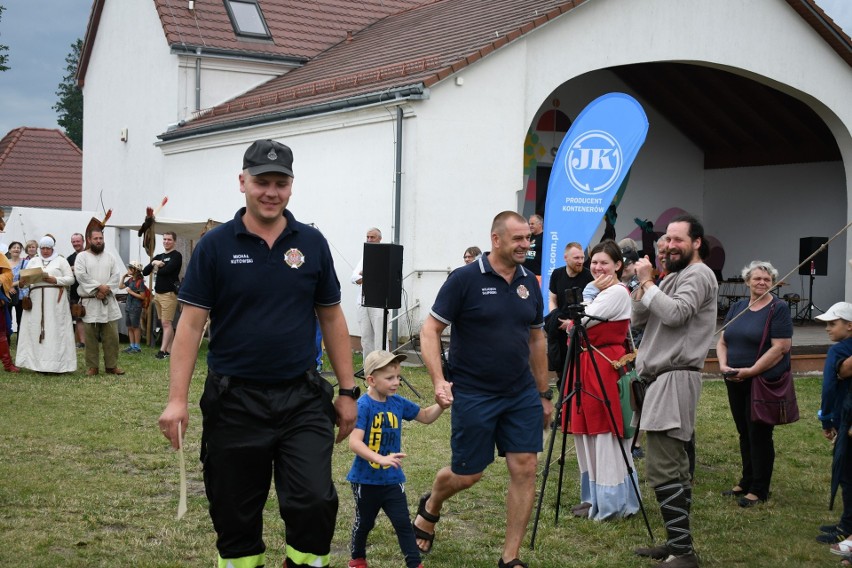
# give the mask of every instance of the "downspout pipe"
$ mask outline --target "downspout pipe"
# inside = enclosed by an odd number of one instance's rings
[[[201,48],[196,48],[195,73],[195,112],[198,112],[201,108]]]
[[[401,105],[396,105],[396,131],[395,154],[395,186],[394,209],[394,229],[393,242],[399,244],[401,237],[401,231],[400,227],[401,219],[401,197],[402,191],[401,186],[402,174],[401,170],[402,166],[402,139],[403,117],[404,113]],[[398,309],[393,310],[393,317],[391,345],[394,349],[399,345],[399,338]]]

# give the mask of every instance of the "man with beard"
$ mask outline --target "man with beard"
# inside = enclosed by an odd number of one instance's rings
[[[74,274],[78,283],[78,291],[86,312],[83,318],[85,329],[85,360],[87,369],[85,374],[89,376],[97,375],[99,371],[99,343],[103,344],[105,372],[109,374],[124,375],[124,370],[117,366],[119,345],[118,328],[117,322],[122,316],[113,291],[118,287],[121,272],[116,259],[109,253],[104,252],[105,245],[103,229],[93,229],[88,232],[88,249],[77,254],[74,267]]]
[[[569,321],[565,313],[568,303],[565,291],[575,288],[579,290],[578,295],[594,278],[589,269],[584,267],[585,256],[582,245],[576,242],[566,244],[564,255],[566,266],[555,269],[551,275],[549,286],[549,312],[546,323],[548,364],[549,370],[557,373],[557,381],[561,379],[568,350],[567,343],[568,338],[566,330]]]
[[[693,436],[697,405],[701,389],[701,370],[711,343],[715,327],[718,284],[714,272],[702,262],[710,254],[702,225],[693,216],[683,215],[672,220],[667,227],[668,245],[665,264],[669,274],[656,286],[653,279],[653,266],[647,256],[635,263],[640,285],[633,294],[633,325],[646,328],[637,358],[637,370],[644,380],[651,382],[644,400],[641,423],[645,432],[646,474],[648,481],[654,488],[667,533],[667,539],[664,545],[635,549],[636,554],[662,560],[667,568],[698,567],[698,560],[693,548],[689,515],[692,499],[690,467],[686,445]]]
[[[77,255],[84,250],[85,239],[83,235],[79,233],[74,233],[71,237],[71,243],[75,252],[67,257],[67,261],[73,271]],[[85,330],[82,318],[71,316],[74,323],[76,343],[76,348],[81,349],[85,347],[84,342],[84,338]],[[70,287],[69,294],[69,300],[71,306],[80,302],[80,298],[77,292],[77,283],[75,278],[75,283]]]
[[[498,566],[527,566],[517,558],[534,502],[537,455],[542,449],[542,427],[550,423],[553,407],[546,374],[545,339],[542,329],[543,300],[536,277],[522,266],[530,243],[530,230],[526,220],[515,212],[505,211],[494,218],[491,230],[491,252],[452,272],[440,290],[421,331],[422,354],[433,383],[437,401],[453,401],[451,448],[451,465],[438,470],[430,492],[421,497],[414,526],[418,546],[423,554],[431,551],[442,506],[451,497],[477,483],[494,457],[495,445],[500,456],[504,456],[509,473],[505,538]],[[441,362],[441,333],[452,324],[448,377],[444,373]]]

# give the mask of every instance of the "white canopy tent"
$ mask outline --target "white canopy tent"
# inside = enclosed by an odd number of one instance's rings
[[[209,218],[205,221],[195,221],[171,219],[156,217],[153,226],[154,234],[159,235],[169,232],[176,233],[178,241],[178,250],[183,249],[184,255],[183,271],[185,271],[188,261],[194,247],[194,242],[210,229],[222,223]],[[145,333],[148,344],[152,344],[152,314],[154,308],[153,304],[149,306]],[[135,224],[107,225],[116,229],[130,230],[136,238],[143,223]],[[153,272],[148,276],[148,287],[153,291]],[[149,262],[155,255],[150,255]]]
[[[154,231],[157,235],[161,235],[167,232],[174,232],[181,241],[192,242],[197,240],[208,230],[222,223],[209,218],[205,221],[194,221],[162,218],[156,217],[154,224]],[[108,226],[120,229],[127,229],[137,233],[141,226],[141,222],[137,224],[131,224],[117,225],[109,224]]]

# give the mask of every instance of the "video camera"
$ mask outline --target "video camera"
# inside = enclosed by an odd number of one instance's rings
[[[582,290],[578,287],[567,288],[564,292],[563,307],[560,311],[562,315],[572,320],[578,320],[585,316],[585,308],[583,301]]]

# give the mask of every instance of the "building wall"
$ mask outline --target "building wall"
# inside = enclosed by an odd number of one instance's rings
[[[726,255],[724,274],[726,278],[739,274],[740,270],[752,260],[758,259],[771,261],[782,277],[799,264],[799,238],[815,236],[830,238],[846,224],[846,197],[840,190],[844,181],[842,164],[838,162],[782,166],[708,170],[705,177],[706,220],[725,247]],[[844,297],[844,282],[847,272],[845,239],[840,238],[829,245],[828,276],[815,277],[813,293],[814,303],[824,310]],[[781,294],[796,293],[803,298],[809,297],[809,278],[795,273],[786,279],[788,286],[782,287]]]
[[[517,208],[523,192],[523,144],[528,130],[555,95],[572,119],[587,102],[610,90],[626,90],[606,68],[615,65],[671,60],[715,65],[755,78],[809,102],[830,125],[847,160],[843,163],[704,171],[702,153],[651,107],[645,106],[651,125],[648,138],[635,163],[617,226],[619,237],[634,229],[633,217],[654,219],[668,207],[678,207],[703,217],[708,234],[717,236],[728,249],[726,277],[754,256],[770,258],[780,269],[794,265],[784,233],[795,226],[793,257],[798,254],[798,236],[824,235],[824,200],[833,203],[841,220],[847,218],[852,152],[848,126],[852,119],[844,94],[852,91],[851,71],[785,2],[753,3],[734,0],[699,4],[653,0],[637,3],[595,0],[432,87],[428,100],[407,103],[404,123],[401,242],[405,247],[405,284],[407,304],[421,303],[413,327],[424,318],[449,269],[459,266],[463,249],[473,244],[489,250],[489,223],[498,211]],[[255,138],[272,137],[290,144],[295,150],[296,182],[291,207],[300,220],[315,221],[332,245],[344,293],[344,307],[352,334],[358,334],[354,317],[355,289],[347,283],[351,267],[360,258],[364,229],[377,224],[388,237],[392,232],[394,131],[393,108],[375,108],[306,119],[162,145],[168,170],[162,186],[176,196],[172,216],[229,218],[242,202],[235,183],[243,150]],[[757,231],[747,230],[745,218],[766,200],[766,194],[784,197],[771,202],[779,223],[751,220]],[[844,292],[845,269],[837,269],[815,289],[826,298]],[[793,200],[798,187],[816,181],[820,187],[820,200]],[[830,251],[845,259],[849,237]],[[731,196],[738,197],[737,214],[732,213]],[[816,295],[820,307],[831,303]]]
[[[384,243],[393,242],[394,159],[396,123],[394,106],[378,107],[320,117],[164,145],[165,175],[164,188],[176,198],[168,203],[182,218],[228,220],[246,203],[240,191],[238,179],[245,150],[255,139],[272,138],[290,146],[294,153],[294,179],[293,195],[288,206],[299,221],[314,224],[328,239],[341,285],[344,311],[352,334],[359,335],[356,314],[358,288],[349,281],[352,272],[361,257],[367,228],[374,226],[381,228]],[[415,262],[406,243],[404,272],[408,273]],[[409,120],[402,130],[408,135]],[[406,214],[414,215],[410,208]]]
[[[851,216],[849,195],[852,190],[852,107],[848,103],[848,93],[852,92],[852,74],[850,68],[784,0],[757,2],[726,0],[715,2],[673,2],[666,0],[650,0],[642,2],[621,2],[617,0],[597,0],[583,4],[528,38],[527,83],[529,87],[526,111],[532,125],[540,104],[567,80],[569,88],[588,71],[612,66],[660,61],[673,61],[713,66],[757,80],[803,101],[821,116],[833,133],[844,159],[839,168],[826,164],[806,170],[818,173],[825,190],[844,220]],[[664,151],[658,155],[662,160],[648,161],[659,127],[652,119],[647,143],[637,158],[634,174],[651,167],[659,175],[683,166]],[[707,221],[711,233],[725,231],[725,216],[714,218],[710,211],[720,211],[710,187],[705,186],[703,202],[698,208],[682,207],[701,216],[707,209]],[[852,276],[836,264],[836,281],[825,287],[827,295],[852,298]],[[791,219],[816,219],[821,217],[822,204],[815,200],[800,201],[790,209]],[[848,232],[834,246],[841,259],[848,258],[852,237]],[[772,186],[752,179],[751,185],[732,188],[737,194]],[[623,212],[634,205],[632,192],[634,179],[631,175],[631,189],[622,205]],[[745,176],[730,174],[728,180],[746,180]],[[839,223],[831,232],[838,230],[846,223]]]
[[[259,85],[287,72],[291,68],[279,64],[255,62],[238,59],[231,60],[219,57],[201,56],[201,70],[200,109],[207,109],[229,100],[254,88]],[[200,57],[183,55],[179,58],[178,83],[178,101],[177,116],[178,120],[189,120],[196,109],[196,61]]]
[[[176,58],[170,55],[153,2],[106,2],[85,79],[84,90],[83,209],[102,211],[102,207],[114,209],[114,222],[124,223],[144,220],[146,206],[156,206],[163,199],[162,153],[154,147],[155,136],[171,122],[176,122],[175,96],[177,85]],[[121,129],[127,129],[127,142],[120,141]]]

